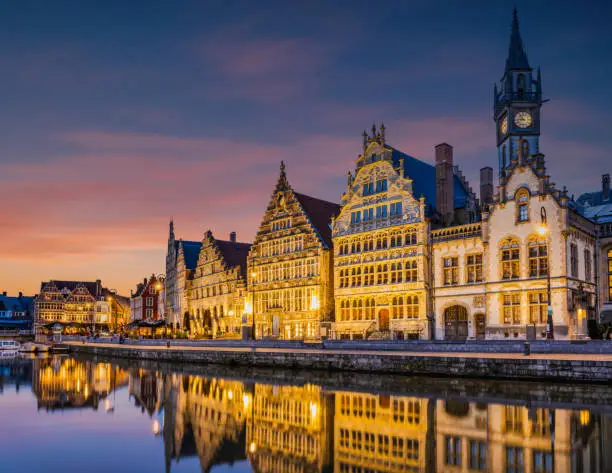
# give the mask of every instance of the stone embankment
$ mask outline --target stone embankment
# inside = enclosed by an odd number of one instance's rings
[[[324,345],[308,346],[297,344],[237,342],[198,344],[172,344],[170,348],[162,344],[140,344],[86,343],[73,341],[67,343],[73,352],[131,359],[186,363],[209,364],[309,370],[368,372],[384,374],[420,375],[479,378],[597,382],[612,382],[612,354],[604,353],[603,344],[596,353],[589,353],[588,344],[576,345],[576,349],[569,353],[537,353],[526,356],[519,353],[506,353],[492,352],[407,350],[399,348],[382,350],[372,346],[346,344],[332,348]]]

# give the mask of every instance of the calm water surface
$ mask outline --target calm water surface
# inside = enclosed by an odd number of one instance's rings
[[[551,387],[515,385],[524,397],[503,385],[445,380],[413,384],[358,374],[350,375],[362,383],[338,383],[312,382],[307,375],[279,371],[242,376],[238,370],[221,369],[225,377],[208,367],[200,373],[197,367],[91,361],[64,357],[0,360],[0,472],[96,473],[125,472],[339,472],[343,473],[408,472],[500,472],[517,473],[612,472],[612,419],[609,405],[581,404],[586,387],[556,386]],[[372,391],[354,386],[371,385]]]

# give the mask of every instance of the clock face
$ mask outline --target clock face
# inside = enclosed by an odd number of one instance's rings
[[[507,114],[502,120],[500,124],[500,132],[503,136],[504,135],[507,133],[508,127],[508,119]]]
[[[532,124],[532,117],[530,113],[523,111],[516,113],[514,121],[516,126],[520,128],[527,128],[531,126]]]

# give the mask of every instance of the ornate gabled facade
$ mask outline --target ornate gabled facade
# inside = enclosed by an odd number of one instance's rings
[[[201,242],[177,240],[175,237],[173,220],[170,225],[166,259],[166,294],[165,304],[166,308],[166,323],[172,327],[177,328],[189,329],[190,317],[188,309],[188,292],[190,289],[190,281],[197,264],[198,257],[201,245]]]
[[[203,335],[209,335],[215,338],[220,335],[229,336],[239,336],[244,308],[244,302],[246,295],[246,275],[247,257],[250,247],[250,243],[240,243],[236,241],[236,234],[232,232],[229,241],[216,240],[211,231],[207,231],[202,241],[197,264],[190,285],[188,305],[192,321],[191,330],[194,334]]]
[[[329,225],[331,219],[338,211],[339,205],[295,192],[286,180],[285,165],[281,163],[280,176],[248,256],[249,290],[249,301],[246,312],[255,315],[256,338],[272,336],[287,339],[319,338],[322,325],[331,324],[333,312],[333,290],[331,236]]]

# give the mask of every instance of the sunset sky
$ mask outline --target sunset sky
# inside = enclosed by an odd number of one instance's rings
[[[455,147],[455,159],[476,189],[478,168],[496,165],[494,124],[492,120],[492,87],[502,74],[508,46],[512,7],[518,6],[522,34],[531,66],[542,66],[543,92],[550,101],[543,109],[541,146],[554,182],[575,194],[600,188],[601,173],[612,172],[612,86],[612,2],[602,1],[392,1],[155,1],[22,0],[2,2],[0,18],[0,291],[36,293],[43,279],[97,279],[126,295],[143,277],[164,271],[168,221],[173,216],[178,237],[197,241],[208,228],[220,239],[237,230],[239,241],[251,241],[277,179],[279,162],[286,161],[288,177],[295,190],[338,202],[360,147],[362,130],[384,119],[389,144],[432,163],[433,147],[444,140]]]

